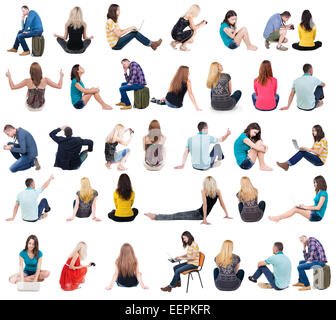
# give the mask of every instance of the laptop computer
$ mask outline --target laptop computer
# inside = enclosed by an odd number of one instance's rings
[[[40,290],[40,283],[38,282],[18,282],[17,285],[17,290],[20,291],[33,291],[35,292]]]
[[[142,20],[142,21],[139,28],[137,28],[137,31],[140,31],[142,29],[144,22],[144,20]]]
[[[170,261],[171,263],[175,263],[180,261],[178,260],[177,260],[171,256],[171,254],[167,252],[168,258],[169,256],[168,261]]]
[[[295,148],[295,149],[299,150],[300,148],[296,139],[292,139],[292,142]]]

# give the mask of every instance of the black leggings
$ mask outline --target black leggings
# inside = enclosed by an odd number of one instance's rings
[[[109,214],[108,212],[108,217],[112,220],[118,222],[129,222],[134,220],[138,214],[138,209],[134,208],[132,208],[132,210],[134,215],[129,217],[123,217],[115,216],[115,214],[116,210],[112,210]]]
[[[304,47],[299,45],[299,43],[294,43],[292,44],[292,48],[298,50],[302,51],[306,51],[315,50],[321,47],[322,46],[322,42],[318,41],[316,41],[315,44],[315,46],[311,47]]]
[[[85,52],[88,47],[91,43],[91,40],[89,39],[83,41],[83,47],[81,49],[75,50],[69,49],[67,46],[68,42],[65,40],[61,38],[57,37],[57,41],[64,50],[66,52],[72,54],[80,54]]]

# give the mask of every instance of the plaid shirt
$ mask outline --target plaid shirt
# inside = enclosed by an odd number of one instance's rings
[[[125,75],[124,73],[126,81],[131,84],[137,84],[146,85],[146,82],[144,74],[142,69],[139,64],[133,61],[134,62],[131,62],[129,69],[130,69],[129,74],[129,76],[126,72]]]
[[[312,237],[311,236],[308,240],[308,252],[304,251],[303,252],[305,260],[314,261],[314,262],[321,261],[326,263],[328,261],[327,260],[324,249],[321,243],[316,239]]]

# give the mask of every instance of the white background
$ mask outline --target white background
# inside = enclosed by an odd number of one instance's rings
[[[34,169],[14,174],[7,169],[14,161],[8,151],[2,151],[0,172],[2,180],[0,191],[2,205],[0,227],[2,258],[0,273],[0,298],[7,299],[286,299],[326,299],[334,297],[334,283],[325,291],[314,290],[302,293],[291,287],[281,292],[260,289],[246,279],[255,271],[258,261],[265,259],[272,254],[272,244],[276,241],[284,242],[284,252],[293,261],[292,283],[297,281],[296,265],[302,258],[302,246],[298,239],[301,234],[318,238],[324,246],[332,270],[336,259],[333,248],[334,202],[333,163],[335,159],[332,103],[334,96],[332,79],[333,31],[328,13],[332,10],[330,1],[319,4],[315,1],[283,1],[279,3],[235,1],[233,8],[220,1],[197,1],[202,10],[196,23],[205,18],[209,23],[198,32],[190,52],[173,51],[170,45],[172,27],[193,1],[120,1],[121,10],[120,27],[138,26],[145,20],[142,32],[154,41],[162,36],[163,44],[156,52],[134,41],[121,51],[112,51],[106,42],[105,25],[109,1],[58,1],[56,5],[41,0],[31,1],[6,1],[0,23],[2,29],[0,79],[2,100],[0,128],[9,123],[31,131],[37,142],[41,169],[38,173]],[[197,113],[186,95],[183,108],[176,110],[152,104],[145,110],[103,111],[93,99],[82,111],[72,108],[70,97],[70,70],[78,62],[86,71],[82,78],[86,87],[100,86],[102,99],[112,105],[120,100],[118,87],[124,80],[120,60],[125,57],[138,62],[143,68],[152,97],[160,98],[165,95],[173,76],[180,65],[189,65],[194,94],[203,111]],[[251,99],[254,78],[258,75],[259,65],[266,58],[272,62],[274,76],[278,79],[279,106],[286,106],[293,79],[302,75],[303,63],[311,63],[318,78],[326,83],[324,107],[311,112],[297,110],[295,101],[289,111],[260,112],[254,109]],[[104,165],[104,142],[107,135],[118,122],[132,128],[136,133],[130,147],[132,152],[127,165],[136,195],[135,205],[141,213],[133,223],[119,224],[107,219],[107,213],[114,208],[113,195],[120,174],[115,167],[108,171]],[[297,27],[304,9],[311,9],[317,28],[317,40],[323,41],[323,47],[317,51],[301,52],[290,49],[286,52],[279,52],[273,44],[268,51],[264,46],[263,31],[268,18],[276,12],[291,11],[296,30],[288,33],[289,44],[298,41]],[[204,172],[192,170],[189,158],[184,171],[173,170],[174,166],[180,164],[187,139],[196,133],[198,121],[207,121],[210,135],[222,136],[229,127],[233,133],[222,145],[225,158],[221,167]],[[171,263],[167,261],[167,251],[174,255],[184,254],[179,235],[188,229],[206,256],[204,268],[201,274],[204,285],[202,290],[197,278],[190,282],[189,294],[185,294],[186,276],[182,277],[182,287],[169,293],[160,292],[160,287],[168,285],[173,275]],[[40,293],[20,293],[8,281],[9,276],[18,271],[18,255],[30,233],[38,236],[43,257],[43,269],[51,271],[51,276],[42,284]],[[210,227],[191,221],[155,222],[144,216],[144,212],[169,213],[200,208],[202,181],[208,175],[215,176],[232,220],[226,220],[218,203],[209,216]],[[94,149],[80,170],[68,172],[53,167],[57,145],[49,138],[49,131],[63,125],[72,126],[75,135],[94,140]],[[24,189],[25,178],[33,177],[37,186],[42,185],[52,172],[56,177],[44,194],[52,208],[49,218],[31,225],[20,220],[20,211],[15,222],[4,222],[11,216],[17,193]],[[63,90],[47,88],[45,109],[37,113],[29,112],[25,106],[26,90],[10,91],[5,73],[9,67],[15,84],[29,76],[29,66],[36,60],[42,65],[44,75],[57,82],[61,67],[65,74]],[[243,171],[236,164],[233,153],[233,142],[252,121],[261,124],[263,141],[270,147],[265,161],[274,168],[274,172],[261,172],[256,164],[250,171]],[[5,51],[11,47],[20,26],[21,12],[20,7],[25,4],[37,11],[42,19],[46,43],[44,55],[38,58],[23,57]],[[235,244],[234,252],[242,258],[241,267],[247,272],[241,288],[235,292],[220,292],[215,288],[212,273],[215,266],[213,260],[225,239],[232,239]],[[275,224],[268,220],[266,216],[280,214],[293,206],[290,195],[308,205],[312,205],[314,196],[313,178],[321,173],[327,179],[330,200],[325,217],[320,223],[312,223],[300,216]],[[233,90],[241,89],[243,95],[236,108],[229,112],[213,111],[210,106],[209,90],[205,86],[210,62],[219,61],[232,78]],[[114,287],[111,292],[104,291],[114,273],[114,262],[124,241],[132,244],[138,257],[144,281],[151,289],[145,291],[140,288],[128,289]],[[295,137],[301,145],[309,147],[313,144],[311,130],[314,124],[322,125],[329,143],[329,155],[325,167],[315,167],[303,160],[286,173],[276,166],[275,161],[285,161],[296,152],[290,140]],[[70,11],[76,5],[81,5],[88,28],[87,33],[96,37],[83,55],[71,55],[64,52],[53,37],[53,33],[62,34]],[[94,261],[98,266],[89,270],[86,280],[81,289],[73,292],[63,292],[58,283],[62,268],[68,256],[79,240],[88,243],[88,261]],[[142,137],[146,134],[149,123],[154,119],[160,120],[163,133],[167,136],[167,165],[159,172],[149,172],[143,166]],[[247,174],[259,191],[259,199],[267,202],[265,218],[256,224],[246,224],[240,220],[235,194],[239,189],[240,178]],[[103,221],[97,224],[90,219],[76,220],[70,223],[65,221],[72,213],[72,203],[83,176],[89,177],[94,188],[98,191],[97,214]],[[238,13],[238,27],[248,26],[252,42],[260,48],[257,52],[247,51],[245,45],[233,51],[224,46],[219,35],[219,25],[230,8]],[[10,140],[2,133],[0,143],[5,144]],[[312,271],[307,272],[312,280]]]

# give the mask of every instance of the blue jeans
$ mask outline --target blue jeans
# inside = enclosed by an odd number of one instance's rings
[[[81,163],[80,164],[78,168],[76,169],[79,169],[83,163],[87,158],[88,157],[88,153],[83,151],[84,152],[81,152],[79,156],[80,158]]]
[[[309,270],[310,269],[314,266],[319,266],[324,267],[325,265],[325,263],[321,262],[315,262],[307,263],[307,260],[304,260],[299,262],[299,266],[297,267],[299,275],[299,279],[298,282],[303,283],[306,287],[310,285],[307,275],[306,276],[305,270]]]
[[[172,104],[166,99],[165,100],[165,104],[169,107],[177,109],[183,107],[183,105],[181,106],[176,106]]]
[[[275,283],[275,278],[272,272],[265,266],[261,266],[263,267],[259,267],[253,276],[253,277],[256,281],[262,274],[264,274],[267,280],[272,287],[273,288],[276,290],[284,290],[279,288],[278,288]]]
[[[210,151],[210,156],[211,160],[210,167],[214,167],[213,166],[216,160],[220,161],[224,159],[224,157],[220,144],[215,144],[211,152]]]
[[[15,172],[19,171],[23,171],[28,169],[32,167],[34,167],[34,159],[36,158],[33,158],[30,156],[23,154],[22,156],[20,153],[12,152],[11,150],[11,153],[16,160],[17,158],[17,161],[9,168],[11,172],[15,173]],[[20,145],[10,142],[6,145],[13,145],[16,147],[18,147]]]
[[[271,111],[277,108],[279,101],[280,98],[278,94],[275,94],[275,99],[276,105],[273,109],[267,110],[261,110],[264,111]],[[256,102],[258,97],[255,92],[254,94],[253,92],[252,96],[252,100],[255,107],[256,106]],[[259,108],[258,110],[260,110]]]
[[[231,96],[231,98],[233,98],[236,102],[236,103],[240,100],[242,93],[240,90],[236,90]]]
[[[236,276],[239,280],[243,281],[245,273],[244,270],[240,269],[239,269],[236,275]],[[214,270],[214,280],[216,280],[219,274],[219,270],[220,269],[216,268]]]
[[[324,95],[323,88],[322,86],[317,86],[314,93],[315,97],[315,108],[319,102],[319,101],[324,99]]]
[[[146,46],[150,46],[151,45],[151,41],[140,33],[141,32],[135,31],[133,31],[120,38],[119,39],[117,43],[112,49],[115,50],[119,50],[123,48],[125,46],[132,40],[135,38],[137,40],[141,43]]]
[[[144,85],[138,84],[133,84],[129,85],[127,84],[129,83],[125,82],[123,83],[122,83],[120,88],[119,89],[121,96],[121,102],[125,103],[126,106],[130,106],[131,104],[131,103],[127,95],[127,91],[139,90],[144,88]]]
[[[38,219],[36,220],[31,221],[25,220],[23,221],[30,222],[35,222],[39,220],[43,214],[45,212],[49,212],[51,209],[48,203],[47,199],[43,198],[40,202],[38,206]]]
[[[26,33],[23,33],[23,30],[20,30],[17,35],[13,48],[17,50],[20,44],[21,44],[22,48],[24,52],[29,51],[29,48],[26,43],[25,38],[29,38],[33,37],[40,36],[42,35],[43,31],[30,31]]]
[[[304,158],[311,163],[316,166],[321,166],[324,164],[320,158],[316,155],[306,151],[298,151],[293,157],[288,160],[288,164],[291,166],[295,165],[296,164],[303,158]]]
[[[174,266],[174,276],[170,284],[170,287],[174,288],[177,283],[177,282],[181,281],[180,276],[181,273],[188,270],[197,269],[197,266],[191,264],[183,263],[181,264],[177,264],[179,265]]]

